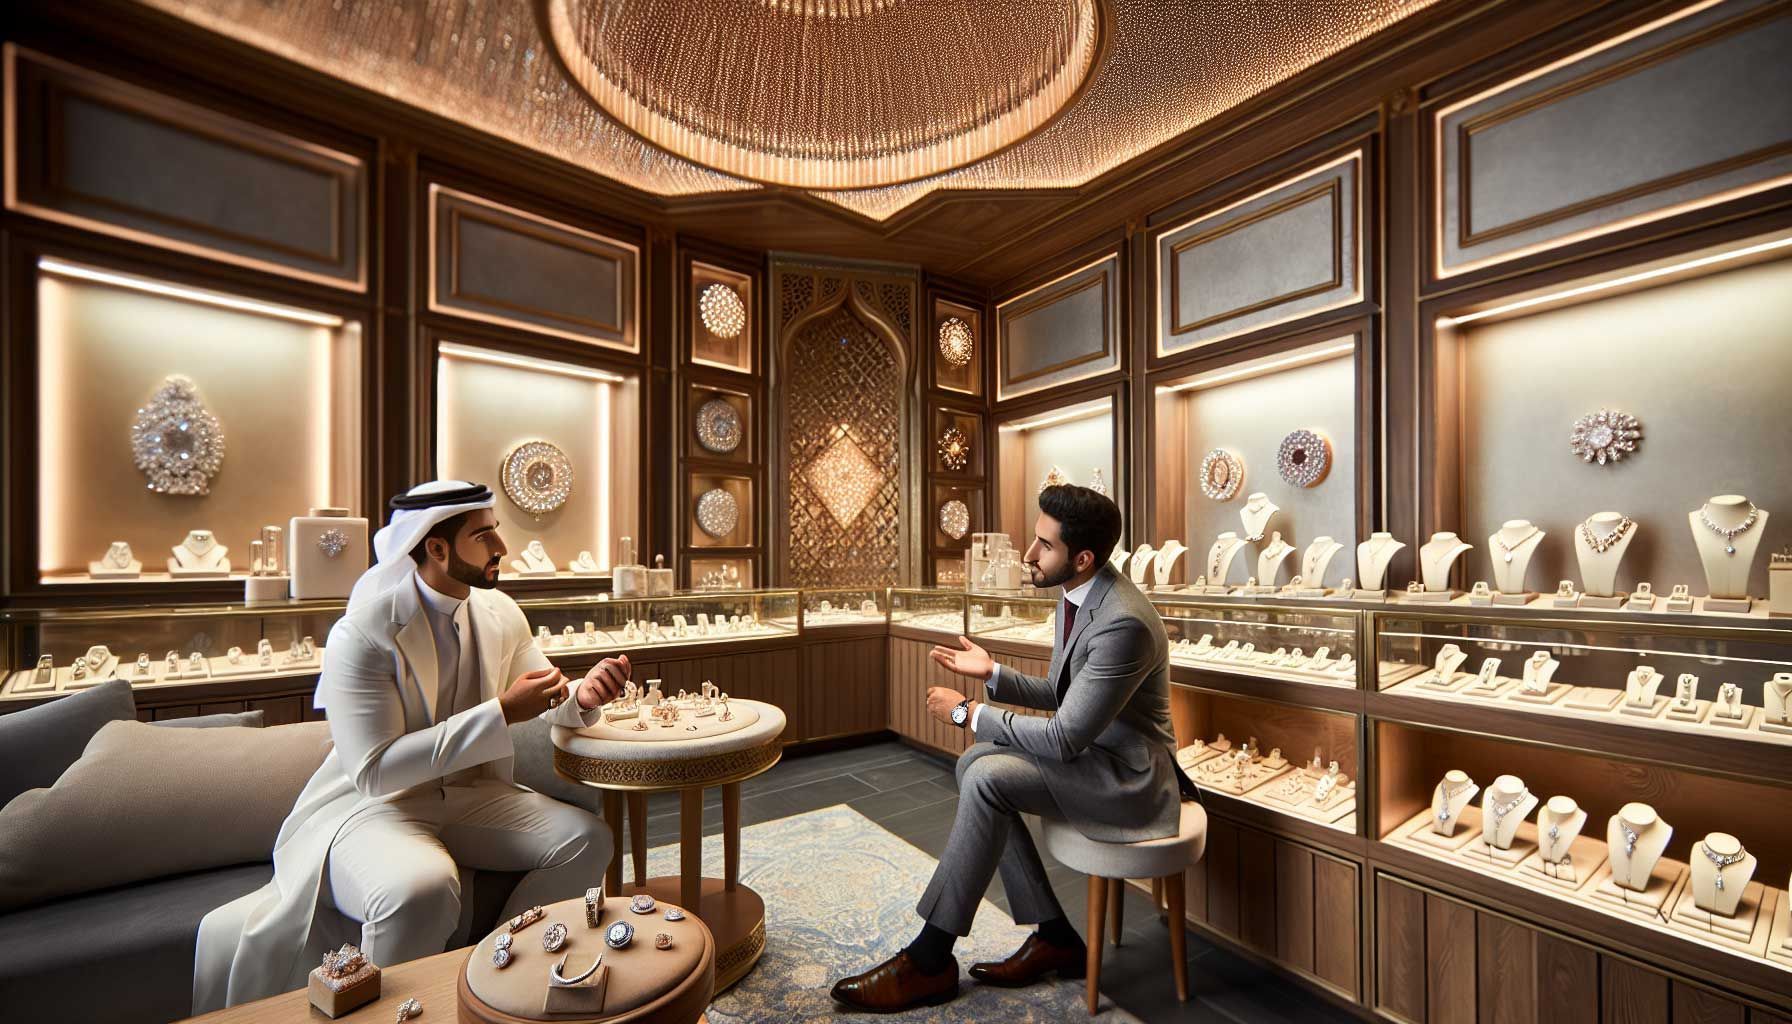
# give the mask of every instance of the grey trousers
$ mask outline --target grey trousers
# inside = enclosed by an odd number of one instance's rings
[[[916,908],[920,916],[938,928],[963,937],[970,932],[976,909],[999,867],[1014,922],[1031,925],[1064,915],[1051,889],[1036,846],[1020,814],[1063,818],[1033,756],[981,741],[965,751],[956,764],[959,795],[955,821],[944,852]]]

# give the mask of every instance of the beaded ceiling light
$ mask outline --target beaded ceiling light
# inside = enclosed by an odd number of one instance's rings
[[[817,190],[819,197],[881,221],[935,190],[1055,188],[1082,185],[1432,3],[1428,0],[1233,0],[1196,4],[1146,0],[1035,0],[994,4],[965,0],[463,0],[451,4],[414,0],[137,0],[218,33],[659,196],[746,190],[768,181]]]

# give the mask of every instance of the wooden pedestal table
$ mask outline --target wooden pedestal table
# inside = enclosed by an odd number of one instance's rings
[[[725,990],[746,974],[759,959],[765,944],[763,900],[749,887],[739,884],[740,783],[771,768],[780,759],[786,718],[778,707],[757,701],[731,700],[729,722],[716,715],[698,717],[693,708],[682,709],[678,720],[667,728],[641,711],[646,730],[636,730],[637,719],[606,721],[579,731],[556,726],[552,731],[556,772],[571,781],[602,789],[606,819],[618,841],[618,855],[612,859],[606,878],[607,892],[631,895],[642,891],[696,913],[712,931],[716,945],[716,991]],[[681,799],[680,874],[646,879],[645,794],[677,790]],[[716,785],[723,789],[724,877],[704,877],[702,861],[703,790]],[[634,883],[624,888],[621,875],[621,838],[624,798],[628,799]]]

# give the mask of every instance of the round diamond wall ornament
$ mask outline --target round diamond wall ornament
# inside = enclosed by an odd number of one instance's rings
[[[712,538],[721,539],[732,533],[740,520],[738,505],[733,495],[720,488],[713,488],[703,493],[698,499],[696,509],[696,520],[699,527]]]
[[[1236,496],[1241,489],[1244,477],[1244,466],[1241,458],[1222,448],[1214,448],[1206,453],[1200,465],[1200,487],[1204,496],[1214,501],[1226,501]]]
[[[136,467],[146,475],[148,489],[157,493],[201,496],[209,493],[209,481],[220,469],[225,450],[224,435],[218,419],[203,405],[193,381],[182,375],[170,375],[137,413],[131,429],[131,444]]]
[[[966,503],[958,499],[951,499],[942,504],[938,513],[940,530],[954,540],[961,540],[969,530],[970,522],[970,513]]]
[[[1602,465],[1615,462],[1636,451],[1642,437],[1641,424],[1637,418],[1621,411],[1600,409],[1595,413],[1580,417],[1573,425],[1569,442],[1571,451],[1584,462]]]
[[[939,324],[939,347],[942,358],[949,364],[955,367],[964,367],[970,363],[974,352],[974,340],[972,332],[967,322],[957,317],[948,317]]]
[[[950,471],[961,471],[967,467],[970,451],[969,439],[962,430],[954,426],[946,429],[941,435],[937,445],[937,453],[943,467]]]
[[[501,484],[507,496],[519,508],[538,518],[563,506],[569,497],[573,481],[573,473],[570,461],[561,449],[548,442],[536,440],[523,443],[512,449],[505,457],[500,468]]]
[[[1331,450],[1329,442],[1323,435],[1311,430],[1299,429],[1288,434],[1281,442],[1277,456],[1277,470],[1285,481],[1296,486],[1309,488],[1315,486],[1323,480],[1330,468]]]
[[[739,445],[742,438],[742,426],[740,414],[733,404],[723,398],[717,397],[706,401],[699,407],[696,418],[696,431],[699,444],[708,451],[719,454],[731,454]]]
[[[712,283],[703,289],[699,298],[699,316],[706,330],[718,338],[731,339],[739,336],[746,324],[746,310],[741,296],[734,288],[722,283]]]

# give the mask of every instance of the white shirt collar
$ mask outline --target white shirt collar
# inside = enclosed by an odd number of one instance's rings
[[[416,575],[417,589],[420,597],[431,611],[451,621],[464,605],[466,598],[455,598],[441,593],[427,584],[420,575]]]
[[[1093,586],[1096,577],[1092,575],[1085,583],[1071,590],[1065,592],[1064,597],[1066,601],[1081,608]]]

